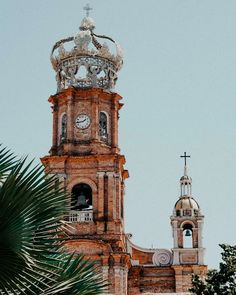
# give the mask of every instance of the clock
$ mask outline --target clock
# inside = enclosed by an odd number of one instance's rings
[[[81,129],[85,129],[88,128],[91,122],[91,121],[88,115],[84,114],[79,114],[76,119],[75,123],[77,128]]]

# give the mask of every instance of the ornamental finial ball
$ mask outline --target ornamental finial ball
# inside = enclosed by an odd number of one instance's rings
[[[95,28],[95,24],[94,20],[90,17],[87,16],[83,18],[80,25],[80,30],[84,31],[87,30],[93,31]]]

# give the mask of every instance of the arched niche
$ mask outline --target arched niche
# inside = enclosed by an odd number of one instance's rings
[[[59,144],[66,142],[67,138],[67,117],[66,113],[62,113],[62,114],[60,118],[59,135]]]
[[[87,77],[88,71],[86,66],[82,64],[83,65],[80,65],[75,74],[75,77],[78,79],[86,79]]]
[[[193,248],[193,229],[194,225],[190,222],[185,222],[182,226],[183,243],[183,248]]]
[[[108,116],[106,112],[102,111],[99,114],[99,136],[101,140],[107,142],[108,140]]]
[[[73,186],[71,192],[71,206],[72,210],[88,210],[93,208],[93,196],[91,187],[88,184],[84,183],[80,183]]]
[[[73,187],[77,185],[78,184],[83,183],[88,185],[92,190],[92,206],[94,217],[95,219],[97,215],[98,197],[98,195],[97,186],[95,182],[91,179],[86,177],[73,177],[69,182],[67,188],[69,192],[72,192]]]

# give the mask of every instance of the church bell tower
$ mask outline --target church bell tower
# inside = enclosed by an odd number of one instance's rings
[[[192,195],[192,179],[188,174],[187,164],[186,159],[191,157],[185,154],[181,157],[185,159],[184,174],[180,179],[180,196],[175,204],[172,216],[171,217],[171,222],[173,237],[173,264],[172,266],[176,274],[176,291],[181,292],[191,286],[191,275],[185,275],[189,272],[202,276],[203,277],[206,272],[207,267],[204,264],[204,250],[202,243],[202,232],[204,217],[201,212],[200,206]]]
[[[52,49],[51,58],[52,65],[56,73],[57,87],[57,93],[49,97],[49,101],[52,105],[53,115],[53,140],[49,155],[42,158],[41,160],[47,171],[57,175],[71,194],[71,209],[68,213],[67,220],[73,229],[66,246],[69,250],[81,252],[95,260],[101,265],[104,276],[111,283],[110,292],[116,294],[126,294],[127,275],[129,264],[129,257],[125,251],[124,218],[123,208],[124,204],[124,183],[128,175],[128,171],[124,169],[125,157],[120,154],[118,139],[118,126],[119,112],[122,106],[121,101],[122,97],[114,91],[118,72],[122,66],[123,60],[121,47],[111,38],[103,35],[94,34],[95,26],[93,19],[88,16],[89,9],[87,7],[87,15],[82,21],[78,32],[75,36],[66,38],[57,42]]]

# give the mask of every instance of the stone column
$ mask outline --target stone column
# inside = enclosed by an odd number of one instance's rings
[[[57,176],[58,174],[58,178],[61,184],[65,187],[66,185],[66,181],[67,175],[64,173],[58,173]]]
[[[184,243],[183,238],[183,229],[181,228],[177,228],[177,232],[178,244],[178,248],[183,248],[184,244],[183,246]]]
[[[178,230],[177,226],[178,222],[177,220],[173,220],[172,222],[173,238],[173,265],[178,265],[180,264],[179,257],[179,249],[178,251],[179,245],[178,234]]]
[[[199,232],[198,228],[194,227],[192,230],[192,248],[198,248],[199,246]]]
[[[54,149],[58,144],[58,124],[59,126],[58,117],[58,106],[56,102],[53,107],[53,135],[52,141],[53,147]]]
[[[124,272],[123,268],[120,268],[120,294],[123,295],[124,295]]]
[[[114,214],[113,209],[114,211],[113,202],[113,197],[114,181],[114,173],[112,172],[106,172],[106,174],[108,178],[108,221],[109,221],[113,220],[114,216]]]
[[[183,292],[183,272],[182,274],[183,267],[181,266],[171,266],[174,268],[175,272],[175,289],[176,293],[181,292],[179,293]]]
[[[121,204],[122,206],[121,201],[121,186],[120,175],[121,174],[117,173],[115,175],[115,184],[116,200],[116,208],[115,206],[116,214],[116,219],[121,219]]]
[[[115,221],[118,217],[119,216],[118,213],[117,208],[118,210],[117,205],[117,201],[118,197],[117,192],[117,180],[115,172],[113,175],[113,218]]]
[[[202,242],[202,232],[203,220],[197,220],[198,226],[198,264],[200,265],[204,265],[204,250]]]
[[[175,221],[172,221],[173,235],[174,248],[178,248],[178,238],[177,229],[177,225],[178,221],[177,220],[173,220]]]
[[[73,98],[71,95],[69,98],[68,96],[67,113],[67,138],[70,143],[73,141],[74,137],[74,124],[73,119],[74,121],[73,110]]]
[[[198,248],[202,248],[202,227],[203,221],[201,220],[197,220],[198,226]]]
[[[123,221],[124,219],[124,202],[125,186],[124,181],[121,181],[120,190],[121,206],[121,215]]]
[[[99,118],[98,101],[98,97],[97,95],[93,95],[92,105],[91,110],[91,116],[93,120],[92,125],[92,135],[91,133],[92,140],[98,140],[99,138],[98,134],[99,128]]]
[[[204,248],[200,248],[199,250],[198,248],[198,264],[200,265],[204,265]]]
[[[118,113],[117,102],[114,98],[111,113],[111,140],[113,149],[118,147]]]
[[[120,267],[118,266],[114,266],[114,279],[115,287],[114,285],[115,293],[117,295],[123,295],[121,288],[121,274]]]
[[[102,270],[103,278],[104,280],[108,281],[109,277],[109,272],[108,274],[109,270],[109,266],[102,266]]]
[[[97,201],[98,206],[97,211],[98,209],[98,218],[99,220],[104,218],[104,178],[105,172],[97,172],[98,182],[98,203]]]
[[[173,265],[179,265],[180,263],[179,254],[179,250],[177,249],[173,249]]]
[[[126,295],[128,294],[128,269],[126,268],[124,268],[123,273],[123,282],[124,280],[123,289],[123,294]]]

